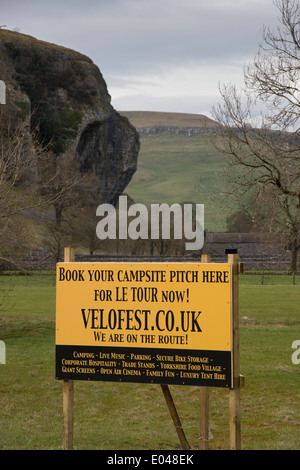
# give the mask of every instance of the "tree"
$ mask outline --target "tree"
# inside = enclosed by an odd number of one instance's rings
[[[76,242],[80,245],[88,245],[91,253],[98,248],[99,242],[96,236],[96,211],[97,189],[99,186],[96,175],[91,172],[84,173],[80,172],[79,165],[75,157],[70,150],[58,156],[53,153],[41,160],[39,168],[39,191],[41,195],[49,205],[53,207],[54,213],[54,221],[49,221],[43,228],[43,235],[43,244],[51,254],[56,263],[59,261],[64,246],[68,244]],[[93,216],[93,220],[88,218]],[[92,214],[92,207],[94,211]]]
[[[53,207],[57,226],[60,226],[63,220],[63,215],[67,208],[73,207],[78,204],[85,181],[87,177],[79,172],[79,166],[76,161],[72,152],[67,152],[58,156],[52,152],[45,154],[39,161],[39,194],[45,202],[48,201]]]
[[[36,196],[36,164],[44,149],[35,142],[34,136],[31,137],[23,123],[17,122],[10,123],[7,117],[2,116],[0,120],[0,257],[11,260],[16,259],[26,239],[26,228],[22,222],[21,218],[30,207],[35,207],[39,205],[41,201]]]
[[[300,246],[300,97],[300,6],[297,0],[278,0],[274,2],[280,13],[279,25],[275,33],[265,26],[262,45],[253,61],[244,71],[244,88],[240,93],[233,84],[220,86],[222,102],[213,109],[214,117],[220,125],[216,145],[217,149],[229,156],[227,174],[230,189],[228,194],[241,201],[255,201],[257,213],[267,212],[266,220],[261,221],[262,229],[285,235],[285,246],[291,246],[292,254],[290,269],[295,271],[298,251]],[[257,113],[259,107],[263,109]]]
[[[24,245],[32,236],[30,225],[25,222],[31,213],[31,209],[36,208],[54,207],[57,227],[61,224],[62,215],[66,208],[75,203],[74,191],[82,187],[83,176],[75,171],[75,166],[70,157],[62,156],[60,159],[40,143],[35,132],[31,132],[21,119],[11,119],[7,114],[0,117],[0,257],[7,262],[11,262],[24,255]],[[61,235],[61,229],[57,235]]]
[[[226,223],[227,231],[230,232],[235,232],[239,233],[244,232],[251,232],[253,229],[253,223],[251,215],[247,212],[243,210],[239,210],[229,215],[226,219]]]

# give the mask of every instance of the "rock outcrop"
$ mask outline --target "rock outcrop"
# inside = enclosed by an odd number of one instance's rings
[[[188,136],[197,135],[203,135],[212,134],[216,132],[216,127],[178,127],[156,126],[150,126],[148,127],[144,127],[136,128],[140,135],[184,135]]]
[[[166,112],[140,111],[121,111],[120,114],[128,118],[131,123],[132,123],[139,133],[139,135],[184,135],[189,136],[207,134],[214,134],[218,126],[217,122],[201,114]]]
[[[39,134],[44,143],[51,145],[53,153],[59,156],[67,152],[74,155],[74,162],[83,172],[91,170],[96,174],[98,203],[107,202],[115,204],[136,170],[139,147],[139,137],[135,128],[131,125],[126,117],[122,116],[112,107],[106,84],[99,69],[88,57],[70,49],[41,41],[29,36],[6,30],[0,30],[0,79],[6,83],[6,105],[2,105],[1,112],[11,121],[18,119],[29,128],[39,127]]]

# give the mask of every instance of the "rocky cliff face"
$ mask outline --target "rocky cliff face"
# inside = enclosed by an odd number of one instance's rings
[[[139,137],[136,130],[125,117],[116,112],[112,107],[106,84],[97,66],[87,57],[75,51],[59,46],[41,41],[29,36],[5,30],[0,30],[0,79],[6,82],[6,105],[2,105],[1,111],[9,121],[21,120],[24,126],[31,128],[38,126],[40,139],[51,146],[53,153],[59,156],[67,152],[74,155],[74,164],[79,165],[81,172],[92,170],[96,176],[98,199],[97,203],[106,202],[115,203],[136,170],[139,147]]]

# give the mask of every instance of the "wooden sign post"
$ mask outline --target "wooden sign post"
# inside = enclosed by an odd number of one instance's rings
[[[63,383],[63,450],[73,450],[73,433],[74,411],[74,384],[73,380],[64,380]],[[66,247],[64,251],[64,262],[75,262],[75,254],[74,249],[70,247]]]
[[[199,450],[209,450],[209,388],[202,386],[200,389],[200,418],[199,441]],[[211,255],[202,255],[201,260],[202,263],[211,263]]]
[[[240,407],[240,389],[244,384],[244,377],[240,375],[239,346],[239,276],[242,266],[239,262],[238,253],[230,253],[228,256],[228,261],[232,266],[232,307],[233,357],[233,384],[229,391],[230,428],[230,450],[241,450],[241,430]],[[199,450],[209,450],[209,387],[200,387],[200,422],[199,445]],[[211,255],[202,255],[201,262],[206,263],[211,262]]]
[[[241,433],[240,410],[240,389],[241,383],[240,372],[239,349],[239,278],[240,266],[237,252],[236,254],[228,254],[228,261],[232,266],[233,285],[232,286],[232,300],[233,344],[233,385],[229,392],[230,408],[230,450],[241,450]]]

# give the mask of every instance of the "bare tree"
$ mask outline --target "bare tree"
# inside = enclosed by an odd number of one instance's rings
[[[300,6],[297,0],[276,0],[275,4],[280,11],[280,23],[275,33],[268,28],[264,29],[263,42],[256,57],[244,70],[245,86],[240,93],[234,85],[224,85],[220,87],[222,102],[213,109],[214,118],[220,123],[216,147],[228,156],[227,176],[229,184],[229,194],[239,201],[255,201],[257,214],[266,213],[265,221],[261,220],[262,229],[284,234],[286,246],[290,245],[292,249],[291,270],[296,270],[297,255],[300,245],[300,137],[299,132],[300,114]],[[260,105],[262,110],[258,116],[257,110]]]
[[[54,210],[54,220],[50,221],[42,227],[44,245],[50,253],[55,262],[58,262],[61,256],[63,248],[67,244],[75,244],[81,247],[88,247],[91,255],[100,245],[100,241],[96,235],[96,212],[97,190],[99,186],[99,182],[96,176],[92,172],[84,173],[80,172],[79,167],[73,154],[68,152],[58,156],[52,155],[52,159],[43,161],[42,166],[40,192],[47,202],[50,197],[51,205]]]
[[[57,226],[61,225],[66,210],[80,204],[80,200],[88,182],[88,175],[84,175],[79,171],[79,167],[72,153],[69,151],[63,154],[57,155],[52,153],[48,155],[45,153],[39,161],[39,193],[43,200],[53,206]]]
[[[20,218],[28,208],[39,205],[39,200],[34,196],[36,189],[36,164],[43,150],[40,145],[34,145],[34,138],[30,136],[25,126],[19,123],[10,125],[7,120],[2,117],[0,121],[0,256],[3,258],[10,258],[20,252],[20,239],[24,243],[26,235],[26,230]]]
[[[29,217],[33,208],[41,209],[53,205],[56,217],[56,225],[60,225],[63,211],[74,203],[75,198],[74,191],[80,187],[83,176],[76,172],[69,156],[58,158],[38,141],[35,132],[30,132],[28,127],[20,120],[9,120],[8,116],[1,116],[0,121],[0,257],[7,262],[14,261],[24,253],[24,244],[33,236],[29,225],[23,222]]]
[[[23,188],[24,176],[30,172],[36,159],[38,154],[30,146],[26,130],[21,126],[14,128],[7,126],[1,119],[0,126],[0,215],[1,227],[3,227],[8,218],[17,213],[24,207],[26,207],[32,196],[32,192],[28,193],[24,190],[26,197],[24,200]],[[16,191],[16,187],[21,188],[20,192]]]

